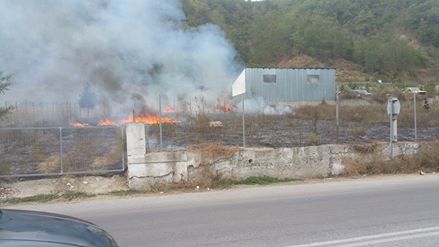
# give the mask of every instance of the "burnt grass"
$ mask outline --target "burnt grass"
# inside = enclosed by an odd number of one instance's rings
[[[296,115],[277,115],[247,114],[246,119],[246,145],[250,147],[269,147],[274,148],[329,144],[360,144],[389,141],[389,122],[342,121],[339,128],[338,139],[335,119],[305,119]],[[0,129],[0,175],[19,174],[43,174],[58,173],[60,169],[61,157],[59,128],[48,128],[46,129]],[[63,128],[62,135],[62,158],[65,172],[91,172],[118,169],[122,168],[122,158],[125,151],[125,138],[120,127],[95,127],[91,128]],[[213,114],[201,114],[197,116],[183,115],[172,116],[179,121],[173,124],[162,124],[163,142],[163,149],[182,149],[190,146],[208,143],[215,143],[227,146],[242,146],[242,116],[237,113],[217,113]],[[439,139],[439,126],[435,124],[436,118],[430,124],[420,123],[417,131],[418,141],[430,141]],[[159,150],[159,125],[146,125],[147,143],[150,151]],[[402,121],[398,129],[398,141],[414,141],[414,129],[409,122]],[[211,125],[212,120],[217,124]]]
[[[61,158],[63,162],[63,172],[91,172],[96,171],[120,169],[124,152],[123,144],[124,142],[120,128],[112,128],[104,127],[102,128],[63,128],[61,132],[59,128],[54,128],[0,129],[0,175],[6,175],[55,174],[61,172]]]
[[[389,140],[390,127],[388,122],[374,123],[342,122],[339,128],[338,139],[335,120],[319,120],[317,121],[301,119],[291,115],[274,115],[270,116],[258,115],[250,115],[246,117],[246,142],[247,146],[259,147],[272,147],[272,148],[330,144],[338,143],[343,144],[357,144],[379,142],[385,142]],[[228,146],[241,146],[243,142],[242,139],[242,118],[238,114],[230,113],[209,115],[196,119],[187,119],[183,122],[175,124],[165,124],[162,126],[163,130],[163,146],[169,148],[183,148],[192,145],[206,143],[219,143]],[[417,128],[417,137],[419,141],[437,140],[439,137],[439,126],[432,127],[426,126],[422,126]],[[157,125],[147,126],[150,149],[154,149],[158,148],[159,130]],[[398,127],[398,141],[414,141],[414,131],[413,127]],[[221,121],[222,127],[209,127],[209,121]]]

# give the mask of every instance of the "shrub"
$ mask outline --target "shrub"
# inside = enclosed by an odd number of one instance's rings
[[[320,137],[316,132],[314,132],[311,134],[310,141],[310,145],[317,146],[315,145],[319,145]]]
[[[354,127],[352,130],[352,134],[355,138],[359,138],[360,137],[365,136],[366,132],[365,128],[363,127]]]
[[[0,165],[0,175],[6,175],[10,174],[10,165],[4,162],[2,162],[0,161],[1,162]]]

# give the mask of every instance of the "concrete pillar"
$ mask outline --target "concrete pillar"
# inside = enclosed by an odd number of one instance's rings
[[[144,163],[144,159],[146,152],[146,144],[145,125],[142,123],[129,123],[126,128],[127,148],[127,157],[128,165],[133,164],[140,163]]]

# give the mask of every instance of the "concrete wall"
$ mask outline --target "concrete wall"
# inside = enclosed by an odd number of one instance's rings
[[[215,155],[215,150],[209,150],[213,155],[206,155],[201,151],[193,150],[146,153],[146,147],[142,146],[134,132],[144,135],[141,128],[128,126],[126,130],[131,132],[127,137],[127,143],[138,143],[140,145],[127,145],[134,150],[128,150],[128,184],[131,189],[142,190],[148,190],[157,185],[185,183],[202,183],[203,179],[220,178],[227,178],[239,180],[252,176],[268,176],[280,178],[302,178],[325,177],[331,175],[337,175],[343,171],[342,158],[359,156],[354,145],[327,145],[273,149],[269,148],[243,148],[235,149],[228,155]],[[405,154],[410,155],[416,153],[418,149],[417,143],[398,143],[394,148],[394,155]],[[375,150],[371,155],[380,155],[384,157],[389,157],[390,152],[387,142],[375,145]],[[130,136],[136,138],[132,142]],[[363,158],[367,159],[367,155]]]
[[[74,176],[76,177],[63,176],[55,178],[48,178],[19,181],[11,181],[9,182],[3,181],[0,187],[0,199],[21,198],[39,195],[59,195],[69,193],[83,192],[92,195],[112,192],[115,191],[123,191],[128,189],[126,177],[122,175],[115,175],[111,176]]]

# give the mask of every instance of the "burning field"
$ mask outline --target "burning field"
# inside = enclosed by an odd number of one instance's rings
[[[226,101],[210,106],[206,104],[198,105],[186,103],[179,107],[164,106],[161,114],[156,111],[148,110],[139,110],[128,113],[126,117],[101,117],[101,111],[93,111],[86,114],[69,109],[58,114],[62,115],[55,118],[63,120],[50,122],[40,120],[37,116],[50,115],[42,109],[35,108],[26,114],[18,109],[2,122],[7,127],[57,127],[62,126],[75,128],[118,127],[122,128],[127,124],[133,122],[144,123],[148,129],[148,140],[152,149],[158,148],[159,132],[159,123],[162,123],[164,147],[181,148],[205,142],[214,142],[232,146],[242,145],[242,120],[241,113],[238,107]],[[339,129],[338,137],[335,122],[335,106],[326,104],[315,106],[303,106],[285,113],[284,108],[276,114],[269,114],[261,112],[250,112],[246,114],[246,129],[247,145],[252,146],[284,147],[336,143],[338,138],[339,143],[359,143],[379,141],[387,141],[388,135],[388,126],[385,108],[380,105],[358,106],[346,106],[342,108],[341,117],[341,125]],[[439,113],[434,105],[429,112],[418,112],[418,139],[423,140],[430,140],[438,137]],[[414,140],[411,110],[406,110],[399,117],[399,140]],[[149,109],[146,105],[140,109]],[[33,110],[38,114],[32,115]]]
[[[99,118],[89,113],[89,118],[82,117],[82,121],[66,121],[63,128],[55,124],[30,128],[31,127],[0,128],[0,174],[41,174],[65,172],[104,171],[122,169],[125,146],[124,131],[126,124],[133,122],[144,123],[147,135],[147,146],[150,151],[160,149],[160,120],[162,124],[162,149],[180,149],[207,143],[214,143],[230,146],[241,146],[243,141],[242,134],[242,116],[240,112],[203,106],[195,109],[204,109],[204,111],[190,112],[165,106],[162,114],[142,112],[123,118]],[[343,107],[341,113],[341,124],[338,135],[334,117],[334,105],[300,106],[294,112],[276,114],[246,113],[246,145],[253,147],[287,147],[337,143],[370,143],[388,140],[389,128],[385,111],[381,105]],[[435,140],[439,138],[439,111],[434,104],[431,111],[418,112],[418,141]],[[414,141],[411,111],[403,111],[399,117],[398,141]],[[66,116],[60,119],[70,119]]]
[[[140,116],[131,116],[124,119],[114,120],[106,119],[100,120],[97,124],[97,126],[118,126],[125,125],[129,123],[142,123],[148,125],[152,125],[159,124],[160,122],[164,124],[174,124],[178,121],[170,117],[164,116],[160,116],[159,114],[153,115],[144,114]],[[86,123],[76,122],[73,122],[69,123],[70,126],[78,128],[90,126],[90,124]]]

